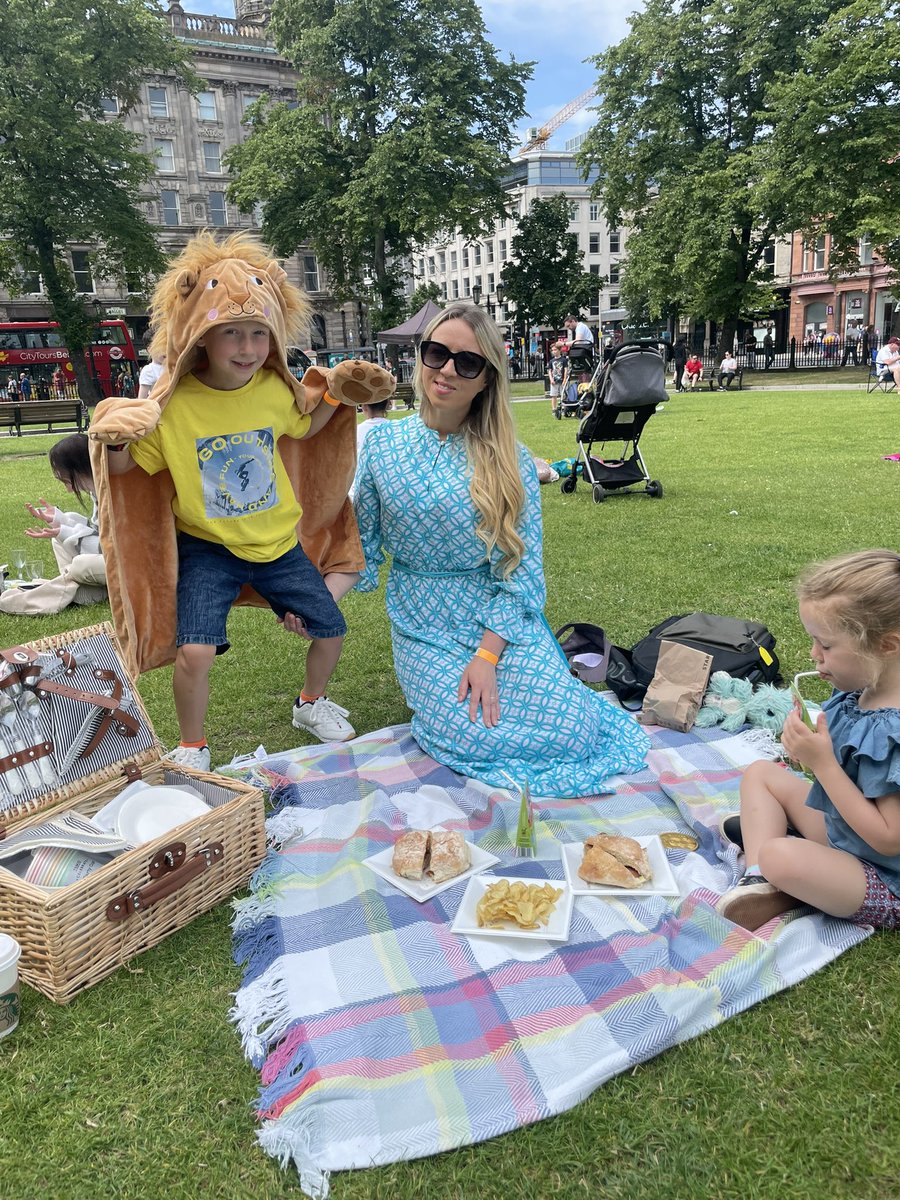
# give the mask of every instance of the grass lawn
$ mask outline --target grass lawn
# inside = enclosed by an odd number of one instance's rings
[[[900,1154],[900,968],[895,937],[878,933],[824,971],[706,1034],[617,1077],[569,1113],[483,1144],[426,1160],[333,1177],[334,1200],[543,1200],[554,1197],[612,1200],[833,1200],[897,1198]],[[879,457],[900,450],[897,397],[829,391],[677,395],[648,425],[641,443],[650,471],[666,488],[662,501],[638,495],[593,504],[587,488],[565,497],[555,484],[543,488],[549,622],[594,621],[627,646],[669,614],[696,609],[763,620],[775,634],[785,676],[809,667],[808,650],[792,594],[792,579],[807,561],[845,550],[897,543],[898,466]],[[21,1029],[0,1046],[0,1194],[7,1200],[154,1200],[158,1197],[280,1200],[300,1196],[297,1180],[255,1146],[252,1110],[258,1075],[245,1061],[226,1013],[241,976],[230,960],[229,908],[222,905],[63,1009],[26,988]],[[289,723],[297,676],[284,661],[302,650],[262,611],[237,610],[230,630],[234,648],[215,668],[210,726],[214,762],[262,744],[275,751],[303,740]],[[406,711],[392,669],[382,593],[345,601],[350,633],[332,692],[361,732],[405,719]],[[25,543],[23,502],[41,495],[64,504],[43,457],[11,457],[6,451],[42,455],[54,438],[0,439],[0,552]],[[552,422],[545,403],[515,406],[520,437],[535,453],[551,460],[574,454],[575,421]],[[107,618],[108,608],[99,606],[44,619],[0,617],[0,646]],[[176,738],[168,669],[143,677],[140,688],[163,743]]]

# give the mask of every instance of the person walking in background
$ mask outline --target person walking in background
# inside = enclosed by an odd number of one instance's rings
[[[751,329],[746,335],[744,345],[747,362],[747,369],[751,370],[755,368],[756,356],[758,348],[757,340],[754,332]]]
[[[20,395],[17,377],[14,374],[9,377],[7,384],[7,396],[10,402],[14,402],[18,400]]]
[[[23,371],[20,375],[19,380],[19,394],[23,402],[30,402],[32,398],[32,382],[29,374]]]
[[[774,362],[775,356],[775,345],[773,336],[770,328],[766,333],[763,339],[764,370],[769,370]]]
[[[52,372],[51,381],[56,399],[65,399],[66,393],[66,384],[65,373],[60,365]]]
[[[684,337],[680,337],[676,342],[673,348],[674,378],[676,392],[682,392],[684,389],[683,378],[688,355],[686,341]]]

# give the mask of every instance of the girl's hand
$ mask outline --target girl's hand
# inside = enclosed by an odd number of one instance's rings
[[[792,710],[785,723],[781,738],[782,744],[792,760],[809,770],[818,777],[823,770],[836,759],[827,725],[827,720],[824,714],[819,714],[815,730],[810,730],[798,714],[796,710]]]
[[[473,656],[462,675],[457,695],[458,702],[462,703],[469,695],[469,720],[474,723],[477,719],[477,709],[481,705],[484,727],[491,728],[498,724],[500,717],[500,710],[495,666],[482,658]]]
[[[29,528],[25,530],[26,535],[35,538],[52,538],[58,535],[61,527],[59,522],[56,518],[56,507],[49,504],[44,498],[40,498],[37,506],[26,502],[25,507],[31,516],[43,524],[44,528]]]
[[[279,624],[281,624],[286,631],[297,635],[305,640],[312,641],[311,637],[308,633],[304,622],[300,617],[292,613],[286,613],[284,618],[277,618]]]

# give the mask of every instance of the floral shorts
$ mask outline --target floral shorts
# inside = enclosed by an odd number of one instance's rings
[[[856,924],[865,924],[884,929],[900,929],[900,899],[883,882],[872,865],[862,860],[862,865],[866,874],[866,893],[863,903],[858,910],[846,919]]]

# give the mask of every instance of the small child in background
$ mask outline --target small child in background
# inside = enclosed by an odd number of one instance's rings
[[[557,344],[553,344],[550,349],[550,360],[548,368],[548,372],[551,406],[551,412],[556,415],[564,374],[565,365],[560,348]]]
[[[889,929],[900,928],[900,556],[888,549],[847,554],[811,568],[801,579],[798,588],[800,618],[812,641],[811,657],[820,675],[836,688],[811,731],[796,710],[788,716],[781,739],[786,753],[815,776],[812,782],[772,762],[753,763],[742,778],[739,837],[731,826],[730,839],[743,845],[747,865],[740,883],[723,896],[716,908],[724,916],[751,931],[802,903],[853,922]]]

